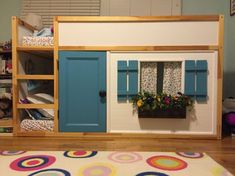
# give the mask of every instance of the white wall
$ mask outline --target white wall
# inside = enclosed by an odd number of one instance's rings
[[[193,22],[187,21],[189,22],[133,22],[129,23],[125,22],[107,22],[99,23],[101,22],[83,23],[59,23],[59,46],[174,46],[189,45],[187,46],[196,45],[218,45],[218,37],[219,23],[214,21],[210,22]]]
[[[217,52],[171,52],[145,52],[147,53],[141,52],[137,53],[131,52],[111,52],[110,56],[109,61],[108,73],[110,77],[109,81],[108,112],[108,126],[109,132],[126,132],[149,133],[172,134],[203,134],[212,135],[216,134],[217,112]],[[208,98],[207,102],[201,103],[196,102],[192,111],[187,111],[187,119],[162,119],[142,118],[138,118],[137,112],[133,112],[132,102],[118,102],[117,99],[117,79],[117,60],[128,60],[149,61],[180,61],[184,62],[186,60],[207,60],[208,64],[208,82],[207,86],[208,94]],[[183,65],[182,70],[184,73],[184,63]],[[182,81],[184,78],[182,73]]]
[[[2,42],[7,41],[11,39],[11,17],[14,16],[19,16],[20,12],[20,10],[21,0],[1,0],[0,3],[0,27],[1,25],[0,34],[0,42]]]
[[[224,45],[224,65],[223,96],[224,98],[231,97],[231,96],[235,97],[235,64],[235,54],[234,50],[235,42],[235,37],[234,33],[235,29],[235,14],[234,16],[230,16],[230,0],[182,0],[182,15],[204,15],[219,14],[223,14],[225,19],[225,23],[224,28],[225,26]]]

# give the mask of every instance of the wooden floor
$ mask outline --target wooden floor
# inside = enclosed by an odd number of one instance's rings
[[[123,139],[117,138],[113,139],[91,138],[87,139],[81,138],[61,138],[49,137],[45,138],[33,137],[0,137],[0,150],[64,150],[88,150],[111,151],[174,151],[184,151],[205,152],[215,160],[230,171],[231,173],[235,175],[235,138],[228,137],[221,140],[193,140],[185,139],[187,140],[179,139],[136,139],[127,138]]]

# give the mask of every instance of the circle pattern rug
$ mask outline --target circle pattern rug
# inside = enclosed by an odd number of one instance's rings
[[[188,158],[195,159],[201,158],[205,155],[203,153],[191,152],[176,152],[176,154],[178,154],[180,156]]]
[[[74,158],[87,158],[95,156],[97,153],[97,151],[66,151],[65,153],[64,151],[64,155],[65,157]]]
[[[20,155],[26,152],[24,151],[2,151],[1,150],[0,155],[7,156],[18,155]]]
[[[116,151],[94,151],[76,150],[74,151],[0,151],[0,176],[171,176],[175,175],[180,176],[199,176],[197,175],[205,176],[209,175],[220,176],[233,176],[230,172],[216,162],[205,153],[189,152],[158,152]]]
[[[78,176],[116,176],[116,168],[112,165],[108,163],[93,163],[86,165],[80,169]]]
[[[143,172],[136,175],[137,176],[170,176],[165,174],[164,173],[156,172],[155,172]]]
[[[46,170],[41,170],[33,173],[28,176],[71,176],[71,175],[68,171],[61,169],[44,169]]]
[[[123,163],[132,163],[142,160],[142,156],[137,153],[133,152],[113,152],[115,153],[111,153],[108,158],[110,158],[108,159],[114,162]]]
[[[147,162],[150,166],[163,170],[175,171],[185,169],[187,167],[187,163],[184,161],[178,158],[170,156],[161,155],[159,156],[154,156],[147,159]]]
[[[49,166],[53,164],[56,160],[57,159],[53,156],[45,155],[30,155],[32,156],[27,156],[19,158],[15,160],[10,164],[10,168],[17,171],[27,171],[38,170]]]

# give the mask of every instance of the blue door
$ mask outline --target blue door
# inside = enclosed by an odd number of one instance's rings
[[[65,51],[60,51],[59,54],[59,130],[62,132],[106,132],[106,52],[87,52]]]

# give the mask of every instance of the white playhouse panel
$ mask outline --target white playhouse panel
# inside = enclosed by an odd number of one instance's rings
[[[211,22],[207,21],[201,22],[197,21],[192,22],[188,21],[180,21],[175,22],[170,21],[166,22],[94,22],[86,23],[82,22],[76,23],[59,23],[59,46],[158,46],[166,46],[189,45],[218,45],[218,40],[219,22],[213,21]]]
[[[114,52],[108,55],[110,56],[108,67],[108,73],[111,79],[108,80],[108,84],[109,90],[108,95],[108,126],[109,132],[129,132],[146,133],[173,134],[210,134],[208,135],[216,134],[217,118],[217,65],[218,63],[217,52],[197,52],[151,52],[147,53],[139,52],[140,53]],[[184,73],[184,60],[207,60],[208,64],[208,83],[207,87],[208,95],[208,99],[206,103],[199,103],[195,102],[193,111],[187,113],[187,119],[162,119],[158,118],[154,119],[148,118],[138,118],[138,114],[133,112],[133,107],[131,102],[121,102],[121,103],[117,101],[117,60],[127,60],[150,61],[182,61],[182,73]],[[182,88],[184,84],[184,74],[182,74]]]

